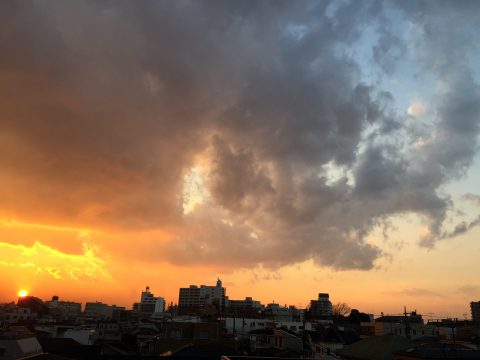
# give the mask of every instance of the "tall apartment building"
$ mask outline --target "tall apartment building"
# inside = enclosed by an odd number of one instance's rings
[[[471,302],[470,305],[471,309],[472,319],[475,324],[480,324],[480,301],[476,301],[478,302]]]
[[[179,288],[179,295],[178,308],[179,314],[183,315],[188,314],[197,314],[203,308],[208,305],[213,305],[217,307],[218,311],[222,312],[225,308],[226,300],[226,289],[222,286],[222,282],[219,278],[215,286],[202,285],[199,287],[195,285],[191,285],[187,288]]]
[[[318,300],[311,300],[310,307],[310,314],[312,318],[319,319],[327,319],[333,316],[333,309],[332,304],[329,299],[329,293],[318,293]]]

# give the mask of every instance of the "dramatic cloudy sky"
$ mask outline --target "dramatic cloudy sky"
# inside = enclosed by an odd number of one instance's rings
[[[81,301],[96,299],[129,306],[146,284],[157,294],[176,302],[178,287],[196,283],[212,283],[221,275],[232,298],[252,296],[261,300],[304,305],[321,291],[362,310],[400,312],[404,305],[426,312],[463,316],[470,301],[480,298],[478,271],[480,225],[480,160],[479,156],[480,110],[480,2],[471,1],[336,1],[123,1],[83,2],[47,1],[1,2],[0,10],[0,300],[11,300],[22,287],[43,298],[53,295]]]

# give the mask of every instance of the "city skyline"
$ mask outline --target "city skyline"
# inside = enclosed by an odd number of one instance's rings
[[[105,303],[106,305],[121,306],[128,310],[135,309],[139,299],[143,302],[145,292],[150,294],[154,300],[160,298],[166,309],[172,305],[176,307],[181,306],[182,290],[194,288],[199,290],[202,288],[211,289],[219,286],[224,289],[223,295],[227,300],[227,304],[231,301],[243,301],[247,299],[253,300],[263,306],[277,304],[281,307],[286,307],[293,306],[297,309],[304,310],[310,309],[311,302],[317,298],[308,299],[296,304],[292,304],[284,302],[280,299],[268,301],[260,300],[251,294],[245,294],[239,297],[230,297],[226,287],[222,285],[221,279],[217,277],[216,285],[212,284],[191,284],[178,288],[176,298],[169,299],[165,298],[164,294],[157,293],[148,285],[136,294],[136,298],[130,303],[108,303],[103,301],[103,299],[99,299],[84,301],[75,298],[74,302],[82,304],[83,309],[87,303]],[[458,308],[450,313],[439,313],[431,312],[428,308],[422,309],[426,312],[419,311],[415,306],[407,309],[406,305],[403,306],[403,311],[410,313],[412,311],[423,316],[428,320],[456,319],[461,320],[471,320],[472,316],[469,302],[466,306],[470,311],[462,313],[462,318],[455,315],[460,313]],[[359,310],[375,317],[386,315],[400,315],[403,314],[401,307],[395,311],[391,312],[379,311],[378,313],[365,311],[345,302],[340,299],[334,299],[330,298],[332,306],[344,306],[348,309],[347,313],[352,309]],[[32,294],[25,290],[20,290],[17,295],[18,299],[29,297],[38,297],[36,294]],[[50,297],[63,301],[72,301],[72,299],[62,298],[55,294]],[[318,299],[322,295],[327,297],[327,302],[329,299],[329,293],[318,292]],[[219,312],[222,313],[222,306],[221,304]],[[42,299],[40,296],[39,298],[45,301],[51,298]],[[227,308],[229,305],[222,305]],[[472,302],[477,302],[477,300],[472,300]]]
[[[21,289],[46,300],[53,295],[81,302],[100,300],[112,304],[131,306],[139,290],[148,285],[169,302],[176,299],[179,287],[205,283],[214,284],[219,275],[232,298],[251,296],[267,304],[273,300],[303,307],[321,291],[329,292],[333,302],[344,302],[366,313],[397,313],[405,307],[463,319],[470,302],[480,299],[477,263],[480,256],[480,40],[480,1],[222,1],[66,2],[56,0],[41,2],[0,2],[0,302],[10,301]]]

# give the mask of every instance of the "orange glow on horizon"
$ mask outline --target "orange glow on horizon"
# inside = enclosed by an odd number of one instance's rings
[[[476,240],[474,233],[467,235],[460,249],[458,243],[444,242],[437,245],[437,250],[429,255],[429,262],[424,261],[425,252],[418,251],[414,242],[404,242],[402,254],[394,247],[395,241],[417,237],[419,233],[428,233],[419,221],[399,219],[395,220],[403,230],[402,236],[394,234],[389,244],[391,251],[396,251],[396,263],[392,264],[387,260],[378,263],[378,267],[369,271],[350,270],[342,271],[319,266],[312,260],[276,268],[259,265],[251,268],[214,263],[182,263],[171,261],[156,249],[167,248],[176,229],[156,230],[113,232],[83,228],[65,227],[52,221],[47,224],[36,221],[11,220],[0,217],[0,287],[3,291],[0,295],[0,302],[10,302],[9,294],[14,294],[21,298],[32,294],[46,301],[57,294],[62,300],[80,302],[97,301],[131,308],[133,302],[138,301],[140,290],[149,283],[156,296],[163,296],[167,302],[178,303],[178,289],[193,284],[213,285],[218,275],[223,281],[230,299],[243,299],[248,296],[267,304],[273,302],[305,308],[321,292],[328,292],[333,303],[344,302],[361,311],[376,314],[381,312],[396,313],[403,310],[403,306],[450,317],[462,317],[475,290],[466,286],[475,282],[475,274],[467,271],[476,255],[469,246]],[[447,255],[451,255],[454,251],[461,255],[452,260],[456,273],[442,266]],[[433,268],[439,276],[433,280],[427,276]],[[373,234],[373,241],[381,245],[381,235]],[[366,288],[371,289],[363,295],[359,295]],[[82,229],[92,234],[83,234]]]

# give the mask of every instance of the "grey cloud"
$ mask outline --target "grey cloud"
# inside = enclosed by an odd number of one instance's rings
[[[213,170],[210,176],[211,190],[217,201],[221,205],[234,211],[241,209],[244,211],[254,211],[262,197],[267,195],[273,191],[270,179],[266,174],[264,170],[258,167],[251,153],[241,149],[235,152],[230,146],[217,137],[214,137],[214,152],[215,150]],[[247,206],[248,200],[248,210],[242,208]]]
[[[465,199],[476,203],[480,205],[480,195],[469,193],[468,193],[463,196],[464,200]]]
[[[393,34],[389,31],[384,33],[379,39],[376,45],[372,48],[373,54],[373,58],[382,68],[387,74],[391,74],[394,72],[397,62],[405,55],[406,51],[405,45],[401,39]]]
[[[263,275],[263,280],[282,280],[282,275],[280,273],[276,272],[270,272],[272,273],[267,273],[264,277]]]
[[[473,228],[480,224],[480,217],[479,215],[476,219],[468,223],[464,221],[456,225],[454,229],[450,232],[444,232],[442,236],[442,238],[446,239],[449,238],[453,238],[459,235],[461,235],[469,231]]]
[[[398,296],[421,297],[423,297],[440,298],[444,297],[443,295],[436,292],[428,289],[418,288],[408,288],[397,291],[391,291],[387,293],[392,294]]]
[[[480,286],[477,286],[465,285],[458,288],[458,290],[459,292],[470,295],[477,295],[480,291]]]
[[[0,3],[0,31],[7,35],[0,40],[0,153],[2,206],[14,215],[119,230],[166,229],[173,241],[158,251],[137,250],[143,258],[164,258],[175,263],[246,267],[261,263],[272,268],[310,259],[336,269],[373,269],[376,259],[389,254],[365,240],[375,227],[384,225],[392,215],[411,212],[426,216],[432,235],[421,244],[432,247],[442,237],[447,211],[455,205],[438,190],[442,185],[462,175],[469,166],[476,151],[479,128],[479,90],[467,61],[460,61],[449,52],[443,60],[445,49],[456,49],[460,59],[475,47],[472,38],[457,46],[462,28],[433,35],[428,31],[448,21],[428,3],[385,3],[402,11],[403,17],[393,21],[410,21],[421,30],[415,38],[416,63],[446,85],[434,106],[438,117],[433,125],[420,125],[395,114],[395,97],[388,90],[366,83],[358,59],[341,49],[354,45],[373,21],[380,37],[372,49],[375,58],[391,75],[395,62],[411,48],[386,25],[389,19],[381,2],[302,2],[275,1],[210,3],[189,1],[95,2],[71,3],[52,1],[42,3]],[[205,181],[212,198],[187,216],[182,215],[181,197],[184,174],[207,152],[212,167]],[[421,135],[427,144],[417,149],[412,147]],[[330,163],[337,173],[335,179],[324,169]],[[478,21],[469,16],[464,25],[469,29]],[[457,9],[456,16],[469,10]]]

